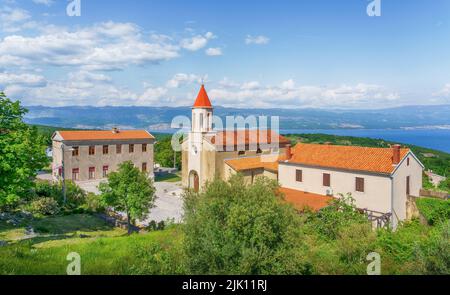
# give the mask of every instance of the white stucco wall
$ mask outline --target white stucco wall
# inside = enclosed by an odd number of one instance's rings
[[[391,180],[389,176],[380,176],[368,174],[352,172],[347,172],[320,168],[308,167],[299,165],[279,163],[279,181],[282,187],[304,191],[323,195],[327,195],[327,191],[331,188],[334,195],[351,193],[356,202],[356,206],[359,208],[388,213],[391,211]],[[356,192],[355,177],[365,178],[365,192]],[[323,186],[323,173],[328,173],[331,177],[331,186],[327,187]],[[296,170],[299,169],[303,171],[303,182],[296,182]]]
[[[406,211],[407,195],[406,191],[407,176],[410,176],[410,195],[415,196],[420,196],[420,191],[422,187],[422,178],[423,168],[421,165],[412,154],[408,154],[403,160],[393,175],[393,197],[394,223],[395,225],[400,220],[406,219]],[[408,167],[407,162],[408,157],[410,160],[410,164]]]

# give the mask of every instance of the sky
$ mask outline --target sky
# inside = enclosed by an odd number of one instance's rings
[[[12,99],[19,100],[25,105],[65,106],[82,105],[105,106],[188,106],[192,104],[203,81],[213,104],[219,106],[246,108],[308,108],[372,109],[408,105],[450,104],[450,0],[380,0],[380,16],[368,16],[367,7],[373,0],[282,0],[278,1],[254,0],[239,1],[235,0],[163,0],[159,1],[139,0],[81,0],[81,16],[69,16],[66,9],[74,0],[0,0],[0,90]]]

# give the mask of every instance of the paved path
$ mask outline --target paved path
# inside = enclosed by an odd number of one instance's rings
[[[426,171],[425,174],[429,177],[430,181],[433,185],[438,186],[441,182],[446,180],[446,177],[435,174],[429,171]]]
[[[177,223],[181,222],[183,213],[183,201],[181,195],[183,191],[181,184],[181,182],[155,182],[156,194],[155,208],[152,208],[148,217],[139,224],[144,225],[148,225],[149,222],[153,220],[157,222],[173,219]],[[101,181],[99,179],[94,181],[85,181],[76,183],[84,190],[96,194],[99,194],[98,186]],[[51,180],[51,175],[42,174],[37,177],[40,179]]]

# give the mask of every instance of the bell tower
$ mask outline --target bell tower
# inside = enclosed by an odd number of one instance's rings
[[[204,133],[211,132],[212,130],[213,107],[212,106],[204,86],[202,83],[199,93],[195,102],[192,108],[192,132]]]
[[[200,90],[193,106],[192,107],[191,130],[189,134],[188,149],[188,159],[189,187],[192,189],[198,190],[205,180],[204,175],[205,171],[202,171],[205,163],[202,163],[204,147],[204,135],[213,131],[213,108],[203,84],[202,83]]]

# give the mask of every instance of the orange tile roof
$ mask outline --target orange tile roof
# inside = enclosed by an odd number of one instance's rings
[[[278,191],[284,195],[284,200],[289,203],[290,203],[299,211],[304,211],[307,207],[315,211],[318,211],[323,208],[328,206],[330,202],[335,198],[327,196],[311,193],[285,188],[280,188]]]
[[[212,105],[210,101],[206,91],[204,85],[202,85],[195,102],[193,106],[193,108],[212,108]]]
[[[286,162],[315,166],[349,170],[364,171],[386,174],[391,174],[397,166],[392,163],[393,151],[391,148],[378,148],[351,146],[326,145],[312,144],[305,144],[299,143],[292,149],[293,153],[292,158]],[[410,150],[403,147],[400,151],[400,159],[404,158]]]
[[[210,139],[213,144],[226,146],[234,143],[235,147],[238,143],[247,145],[254,144],[266,144],[277,143],[276,140],[278,140],[278,144],[286,144],[290,143],[289,139],[288,139],[274,131],[268,130],[254,130],[247,129],[243,130],[225,131],[220,131],[214,136]],[[274,142],[271,138],[275,138]]]
[[[259,169],[263,169],[272,171],[278,173],[278,165],[279,161],[287,159],[285,155],[260,155],[262,156],[250,157],[240,158],[225,160],[225,162],[237,172],[248,170]]]
[[[143,139],[155,139],[150,133],[145,130],[121,130],[117,133],[115,133],[111,130],[106,131],[92,130],[85,130],[81,131],[57,131],[61,136],[64,140],[68,141],[99,140],[120,140]]]

